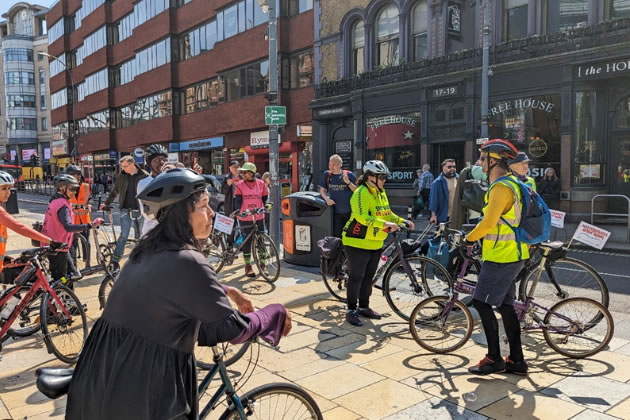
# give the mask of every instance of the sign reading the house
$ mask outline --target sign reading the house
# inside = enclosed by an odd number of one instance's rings
[[[579,79],[589,78],[610,77],[625,75],[630,74],[630,58],[625,58],[627,59],[614,60],[592,64],[582,65],[577,66],[574,71],[575,73],[575,77]]]
[[[458,87],[459,86],[456,85],[452,86],[448,86],[444,87],[434,88],[431,90],[433,99],[434,98],[439,98],[443,97],[454,96],[458,94]]]
[[[447,32],[450,37],[457,38],[461,37],[461,10],[460,5],[450,2],[449,1],[448,10],[448,21]]]

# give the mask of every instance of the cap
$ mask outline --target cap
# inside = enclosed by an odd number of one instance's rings
[[[240,166],[240,163],[238,161],[234,160],[230,162],[230,167],[235,166]]]
[[[514,159],[509,162],[511,164],[513,164],[523,162],[529,162],[530,160],[527,154],[523,152],[519,152],[518,156]]]

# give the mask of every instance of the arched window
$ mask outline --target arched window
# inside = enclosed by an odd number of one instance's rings
[[[375,64],[380,66],[397,65],[399,58],[399,14],[396,5],[389,5],[382,9],[377,18],[376,23],[376,33]]]
[[[352,29],[351,42],[351,75],[357,75],[364,72],[365,37],[364,22],[360,20],[354,24]]]
[[[427,6],[426,1],[419,1],[413,9],[411,25],[411,59],[414,61],[418,61],[427,58],[428,54],[427,43]]]

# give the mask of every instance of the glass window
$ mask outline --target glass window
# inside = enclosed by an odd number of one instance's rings
[[[359,21],[354,24],[352,31],[352,37],[351,42],[352,46],[351,69],[351,74],[356,75],[360,74],[364,72],[365,33],[363,21]]]
[[[37,131],[37,118],[27,118],[20,117],[16,118],[7,118],[7,126],[8,130],[26,130]]]
[[[106,26],[103,26],[91,34],[84,38],[83,45],[77,49],[76,57],[77,65],[82,64],[83,60],[90,55],[94,53],[107,45],[107,35]]]
[[[428,25],[427,10],[427,6],[426,1],[420,1],[414,6],[412,17],[412,61],[418,61],[427,58],[428,54],[427,41],[427,29]]]
[[[574,180],[577,185],[599,184],[604,182],[605,167],[604,160],[606,153],[601,135],[602,131],[598,124],[598,118],[597,105],[598,95],[594,92],[576,92],[576,109],[574,155],[575,166],[574,169]]]
[[[227,100],[232,101],[240,99],[240,84],[239,75],[240,75],[238,70],[234,70],[226,73],[225,76],[227,95]]]
[[[41,120],[41,127],[42,131],[47,131],[48,129],[48,122],[46,117],[42,117]]]
[[[67,89],[66,90],[65,88],[61,90],[52,94],[51,95],[51,109],[54,109],[67,105],[68,101],[68,97],[69,97]]]
[[[223,10],[224,30],[224,38],[226,39],[235,35],[238,33],[238,9],[236,4],[232,6],[227,8]]]
[[[46,98],[46,94],[44,93],[40,95],[40,108],[41,110],[45,110],[47,107]]]
[[[255,0],[246,0],[246,27],[247,29],[251,29],[254,25],[254,7],[258,7],[258,4],[254,5]]]
[[[43,69],[39,69],[39,79],[40,89],[42,89],[42,87],[45,91],[45,70]]]
[[[617,18],[630,17],[630,0],[610,0],[610,8],[609,12],[610,18]]]
[[[32,72],[14,71],[5,72],[5,84],[14,84],[35,85],[34,73]]]
[[[410,184],[414,181],[417,168],[421,167],[420,150],[420,128],[421,116],[419,112],[400,115],[390,115],[368,118],[366,124],[367,146],[367,159],[381,160],[387,165],[391,172],[387,183],[405,183]]]
[[[588,18],[588,0],[546,0],[545,10],[546,12],[546,29],[547,33],[558,32],[564,32],[571,29],[579,27],[586,27]]]
[[[528,15],[528,0],[504,0],[504,40],[508,41],[515,39],[523,38],[527,37]]]
[[[307,50],[309,51],[302,52],[283,60],[283,87],[286,88],[293,89],[311,86],[313,82],[313,65],[312,61],[313,55],[312,50]]]
[[[238,31],[243,33],[246,29],[246,18],[245,5],[245,1],[242,1],[238,3]]]
[[[5,62],[10,61],[22,61],[33,62],[33,50],[24,48],[7,48],[3,50],[3,59]]]
[[[51,44],[64,35],[65,29],[65,18],[63,17],[60,19],[48,29],[48,41],[49,45]]]
[[[49,67],[50,75],[51,78],[64,71],[65,69],[65,54],[61,54],[60,56],[55,59],[51,59],[49,63]]]
[[[214,20],[209,23],[206,26],[207,49],[209,50],[213,49],[215,44],[217,41],[217,24],[216,20]]]
[[[254,5],[254,26],[257,26],[264,23],[268,22],[268,14],[267,14],[263,12],[261,7],[256,3]]]
[[[217,41],[222,41],[224,38],[223,33],[224,35],[224,25],[223,12],[218,12],[216,16],[217,28]]]
[[[86,97],[97,92],[107,88],[109,80],[109,73],[107,67],[86,77],[84,81],[77,86],[78,96],[78,101],[82,101]]]
[[[376,23],[376,64],[380,66],[398,65],[399,55],[399,17],[398,8],[394,5],[389,5],[382,10],[379,14]]]

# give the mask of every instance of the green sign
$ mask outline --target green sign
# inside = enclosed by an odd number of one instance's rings
[[[287,120],[286,115],[286,106],[265,106],[265,125],[286,125]]]

